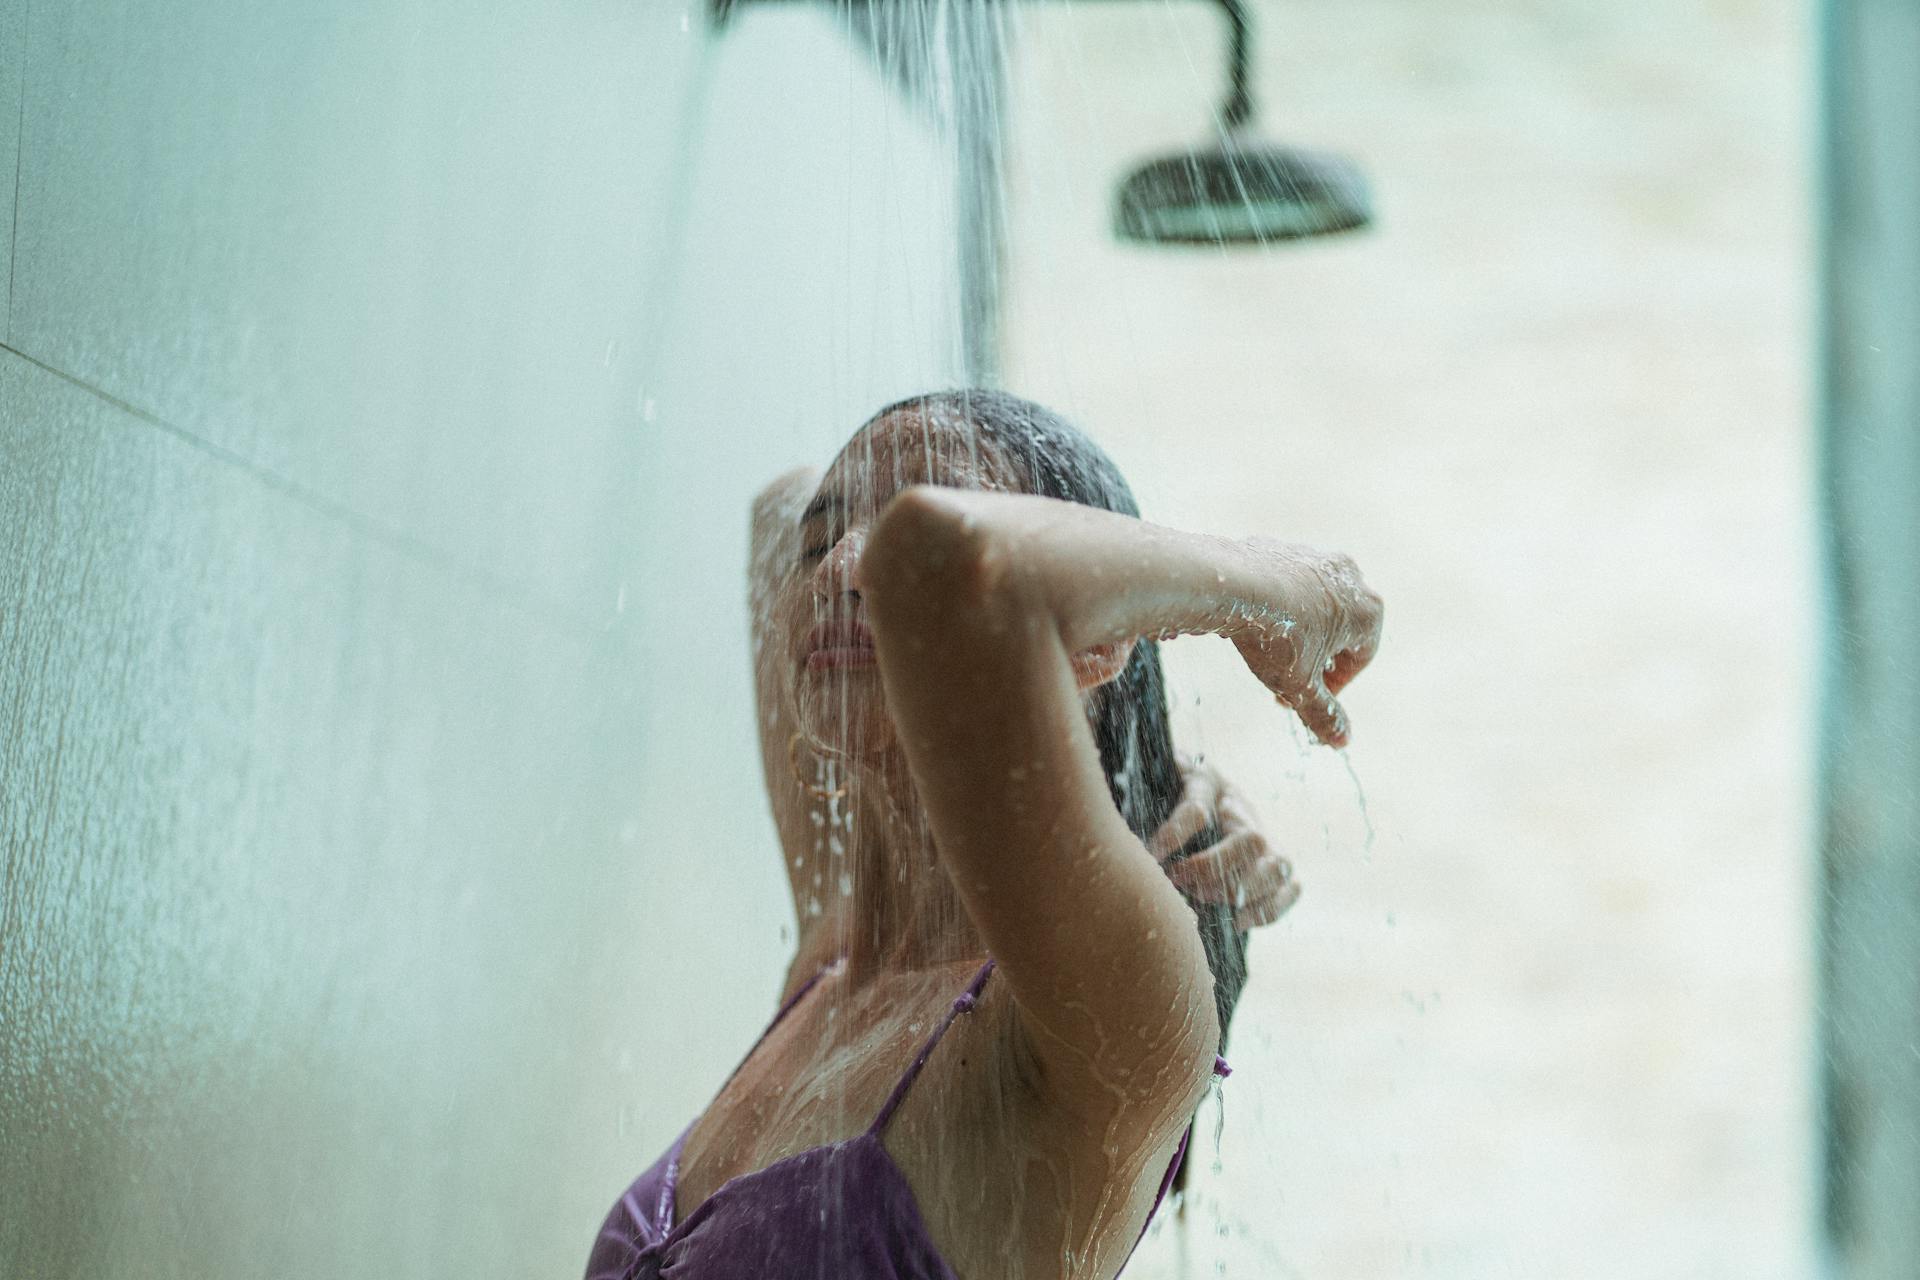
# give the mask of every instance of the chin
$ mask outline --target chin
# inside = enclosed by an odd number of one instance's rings
[[[873,760],[890,752],[895,744],[895,730],[877,686],[867,687],[867,676],[811,681],[799,691],[797,726],[813,750],[822,757],[842,759],[855,763]]]

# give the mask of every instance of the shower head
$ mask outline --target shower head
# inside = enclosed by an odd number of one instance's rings
[[[1362,228],[1371,220],[1370,198],[1365,178],[1356,166],[1340,156],[1267,144],[1232,131],[1221,135],[1218,145],[1153,160],[1131,174],[1120,187],[1114,209],[1114,231],[1121,239],[1153,244],[1263,244]]]
[[[1246,0],[1213,0],[1229,26],[1228,93],[1217,113],[1217,145],[1154,159],[1131,174],[1122,184],[1115,204],[1114,231],[1121,239],[1152,244],[1244,245],[1291,240],[1363,228],[1372,220],[1367,181],[1353,162],[1332,154],[1282,146],[1257,139],[1252,128],[1254,108],[1250,86],[1250,27]],[[835,0],[846,17],[872,20],[873,13],[899,0]],[[724,26],[734,10],[754,0],[708,0],[716,26]]]
[[[1242,0],[1216,0],[1229,26],[1228,94],[1218,113],[1218,145],[1152,160],[1131,174],[1121,186],[1115,205],[1114,231],[1122,239],[1154,244],[1263,244],[1359,229],[1371,222],[1371,206],[1366,180],[1356,165],[1340,156],[1264,143],[1252,135],[1253,104],[1250,88],[1250,26]]]

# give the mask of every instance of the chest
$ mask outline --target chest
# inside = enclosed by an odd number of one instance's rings
[[[693,1126],[682,1150],[676,1200],[681,1217],[721,1185],[801,1152],[859,1136],[875,1126],[898,1089],[901,1093],[882,1129],[903,1170],[929,1139],[948,1152],[967,1144],[956,1140],[960,1131],[973,1132],[991,1120],[983,1103],[998,1078],[995,1017],[985,1006],[953,1021],[914,1074],[911,1068],[942,1019],[923,1012],[886,1011],[824,999],[800,1009],[769,1033]]]
[[[1034,1097],[1011,1046],[1012,1001],[982,1001],[971,1012],[953,1019],[877,1131],[887,1157],[909,1191],[928,1238],[960,1276],[1112,1276],[1131,1242],[1129,1222],[1143,1222],[1168,1151],[1114,1164],[1103,1155],[1096,1170],[1086,1160],[1090,1135],[1073,1135]],[[824,1001],[775,1027],[694,1124],[682,1149],[673,1198],[676,1225],[728,1182],[813,1150],[869,1133],[942,1019],[930,1016],[883,1016]]]

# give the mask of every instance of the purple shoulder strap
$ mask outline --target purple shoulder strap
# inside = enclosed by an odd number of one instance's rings
[[[839,957],[823,967],[799,987],[783,1004],[728,1078],[729,1082],[743,1068],[764,1041],[789,1013],[810,991],[843,957]]]
[[[995,965],[995,960],[989,959],[977,972],[965,992],[955,999],[939,1025],[925,1041],[889,1096],[867,1132],[874,1135],[883,1130],[945,1032],[959,1014],[970,1011],[976,1004],[980,994]]]
[[[693,1128],[699,1122],[696,1116],[679,1135],[668,1150],[666,1168],[662,1178],[652,1218],[663,1232],[670,1226],[677,1188],[681,1154]],[[823,967],[798,988],[781,1006],[765,1029],[729,1075],[722,1089],[740,1072],[772,1031],[833,967],[845,959],[844,954]]]

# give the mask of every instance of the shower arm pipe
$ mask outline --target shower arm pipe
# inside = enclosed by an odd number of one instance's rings
[[[1250,84],[1251,26],[1244,0],[1210,0],[1227,22],[1229,33],[1228,62],[1228,93],[1218,112],[1222,132],[1231,134],[1252,120],[1253,112]],[[1089,0],[1075,0],[1083,4]]]
[[[1251,120],[1253,113],[1249,73],[1251,30],[1244,0],[1209,0],[1224,16],[1229,29],[1228,72],[1229,82],[1228,95],[1218,111],[1222,132],[1233,133]],[[736,8],[749,4],[794,3],[801,0],[712,0],[712,16],[716,26],[724,26]],[[1091,0],[1076,0],[1085,4]]]

